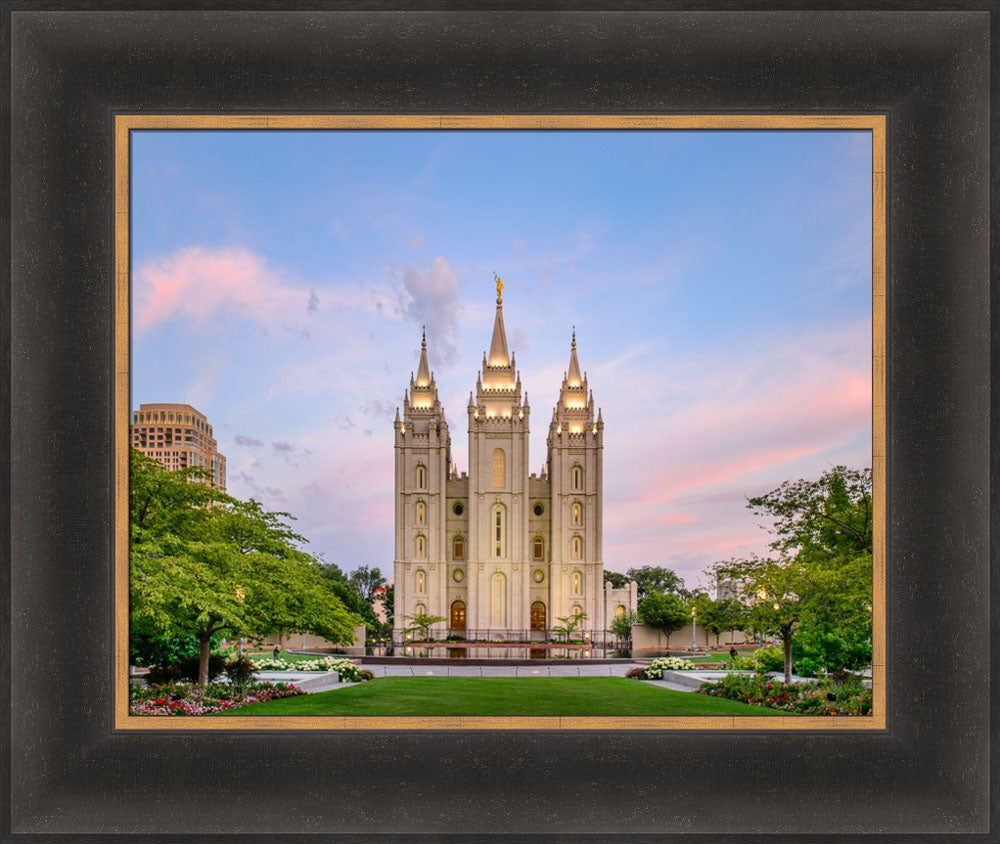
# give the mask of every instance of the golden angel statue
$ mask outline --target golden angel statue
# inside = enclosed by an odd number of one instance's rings
[[[496,282],[497,292],[497,296],[498,302],[501,298],[503,284],[501,279],[494,271],[494,278]]]

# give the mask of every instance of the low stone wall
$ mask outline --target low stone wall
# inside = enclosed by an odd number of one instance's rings
[[[692,640],[692,629],[690,624],[668,636],[641,623],[636,623],[632,629],[632,647],[637,656],[643,650],[680,650],[689,648]],[[718,648],[727,649],[731,643],[737,645],[752,644],[742,631],[720,633],[718,640]],[[716,648],[716,636],[707,632],[701,625],[696,625],[695,640],[699,649]]]

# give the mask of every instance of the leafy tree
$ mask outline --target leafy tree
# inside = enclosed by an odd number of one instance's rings
[[[640,622],[649,627],[667,634],[667,646],[669,649],[669,640],[670,634],[682,628],[688,623],[690,616],[688,608],[678,595],[654,591],[638,603],[637,614]]]
[[[721,632],[727,632],[731,634],[738,630],[742,630],[747,626],[746,609],[742,603],[734,598],[726,598],[716,602],[713,611],[713,624],[717,626]],[[733,645],[733,636],[730,634],[730,644]]]
[[[604,583],[611,583],[614,588],[622,588],[626,586],[629,581],[629,579],[627,575],[617,572],[606,570],[604,572]]]
[[[323,561],[319,564],[319,569],[328,585],[348,610],[360,616],[369,630],[376,630],[381,623],[376,615],[372,604],[364,599],[355,585],[336,564]]]
[[[389,584],[382,594],[382,602],[383,610],[385,614],[387,623],[391,625],[394,623],[394,584]]]
[[[427,641],[430,637],[430,627],[436,624],[447,620],[445,617],[423,613],[404,616],[404,620],[408,620],[411,623],[404,629],[408,632],[419,634],[419,641]]]
[[[771,546],[778,554],[817,557],[852,557],[872,552],[872,469],[855,470],[837,466],[823,474],[817,481],[801,480],[784,482],[779,488],[761,496],[748,498],[748,507],[756,514],[766,516],[773,520],[771,531],[776,537]]]
[[[858,470],[837,466],[824,473],[819,479],[787,482],[765,495],[748,498],[748,506],[754,513],[770,518],[775,539],[771,544],[773,551],[807,569],[799,594],[804,607],[794,646],[795,658],[811,671],[822,670],[860,669],[871,662],[871,618],[873,527],[872,476],[870,468]]]
[[[796,560],[782,561],[753,557],[749,559],[731,561],[726,568],[727,577],[735,584],[747,607],[747,621],[750,628],[756,632],[780,637],[784,655],[785,682],[791,682],[791,648],[794,631],[801,618],[804,604],[803,595],[809,590],[808,569]]]
[[[221,636],[264,636],[283,631],[315,633],[335,642],[350,643],[360,618],[347,610],[328,585],[311,557],[296,546],[304,540],[288,527],[289,514],[268,512],[256,501],[240,501],[203,483],[191,483],[204,476],[192,469],[169,472],[156,461],[133,450],[131,454],[130,513],[131,544],[130,591],[132,629],[167,636],[181,634],[195,637],[199,645],[199,684],[207,684],[212,639]]]
[[[369,568],[366,564],[355,569],[351,574],[349,580],[357,589],[362,598],[370,604],[373,604],[375,597],[375,590],[386,583],[386,579],[381,573],[378,567]]]
[[[577,611],[566,617],[556,617],[561,624],[552,626],[552,629],[558,636],[561,635],[565,637],[567,644],[570,640],[571,634],[577,629],[588,616],[586,612],[582,611]]]
[[[626,647],[630,647],[632,640],[632,627],[638,620],[638,614],[633,611],[627,610],[620,615],[616,615],[609,628],[609,632],[615,635],[619,642]]]
[[[639,601],[655,592],[666,594],[676,594],[686,598],[687,593],[684,587],[684,581],[673,570],[658,566],[645,565],[641,567],[628,569],[626,573],[626,579],[637,582],[637,597]]]

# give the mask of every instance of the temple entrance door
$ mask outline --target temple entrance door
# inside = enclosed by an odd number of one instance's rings
[[[532,632],[539,631],[545,632],[546,628],[546,607],[543,601],[534,601],[530,608],[530,628]],[[536,638],[533,634],[532,639]]]
[[[464,602],[460,600],[455,600],[451,606],[450,626],[452,633],[457,631],[464,632],[466,629],[466,606]]]

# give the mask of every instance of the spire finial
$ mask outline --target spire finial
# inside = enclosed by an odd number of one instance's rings
[[[502,291],[503,285],[502,280],[495,272],[493,273],[496,284],[497,294],[497,305],[501,304],[502,298]]]
[[[572,330],[572,343],[575,348],[576,341],[575,334],[575,325],[573,325]]]
[[[425,326],[422,326],[422,347],[426,349],[426,330]]]

